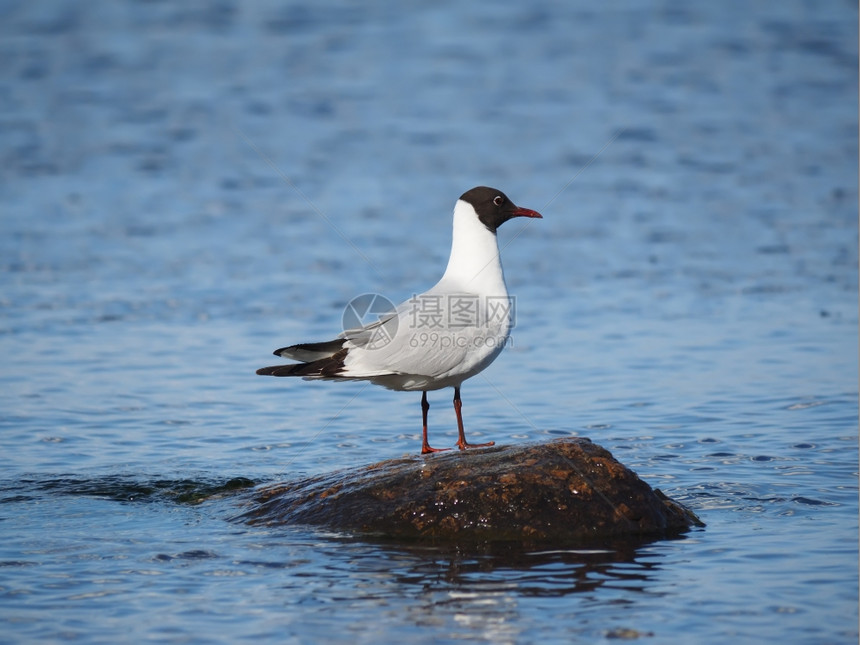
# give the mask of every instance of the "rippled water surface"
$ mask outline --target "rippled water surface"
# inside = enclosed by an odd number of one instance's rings
[[[857,643],[857,8],[851,2],[709,3],[434,3],[423,6],[340,3],[13,2],[3,2],[0,43],[0,641],[9,642],[242,642],[549,643],[636,639],[649,643]],[[488,548],[479,552],[386,543],[304,529],[250,527],[234,520],[245,487],[416,453],[420,444],[419,396],[357,384],[309,383],[254,376],[276,347],[337,333],[347,301],[366,292],[400,301],[436,282],[447,260],[453,200],[477,183],[497,186],[545,219],[511,222],[499,231],[508,284],[518,303],[513,343],[495,364],[463,387],[469,439],[512,443],[579,434],[603,445],[646,480],[694,509],[708,525],[678,539],[577,550]],[[449,390],[431,395],[433,444],[453,445],[456,435]]]

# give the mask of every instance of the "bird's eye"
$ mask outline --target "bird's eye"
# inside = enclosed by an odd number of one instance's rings
[[[493,203],[497,206],[501,206],[504,202],[504,198],[501,195],[497,196],[493,199]]]

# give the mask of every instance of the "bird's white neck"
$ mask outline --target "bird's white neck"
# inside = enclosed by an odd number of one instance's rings
[[[492,232],[480,221],[471,204],[458,199],[454,209],[452,246],[449,260],[445,273],[439,282],[468,292],[503,296],[507,294],[499,252],[496,234]]]

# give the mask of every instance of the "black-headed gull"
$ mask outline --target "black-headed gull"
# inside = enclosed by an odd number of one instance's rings
[[[517,206],[501,191],[487,187],[476,187],[464,193],[456,203],[453,215],[453,234],[450,258],[444,275],[431,289],[404,302],[375,322],[359,328],[346,330],[331,341],[299,344],[276,350],[275,355],[301,362],[258,369],[257,375],[298,376],[308,379],[341,380],[366,380],[393,390],[422,392],[422,454],[439,451],[428,444],[427,418],[429,407],[427,391],[453,387],[459,438],[456,445],[461,449],[490,446],[495,443],[469,444],[465,438],[461,409],[460,385],[489,366],[505,346],[512,326],[513,300],[508,294],[499,255],[496,232],[499,226],[515,217],[542,218],[538,212]]]

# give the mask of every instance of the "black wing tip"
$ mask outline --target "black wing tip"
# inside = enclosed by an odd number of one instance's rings
[[[326,378],[337,378],[344,367],[344,360],[348,352],[347,348],[343,349],[330,357],[307,363],[296,363],[259,368],[256,372],[257,375],[272,376],[296,376]]]
[[[297,352],[302,352],[327,353],[334,354],[342,349],[346,341],[342,337],[329,341],[295,344],[290,346],[279,348],[272,353],[277,356],[283,356],[285,351],[288,355]]]
[[[279,365],[260,368],[256,370],[256,375],[281,377],[288,376],[294,376],[303,375],[302,371],[306,364],[302,363],[295,364]]]

